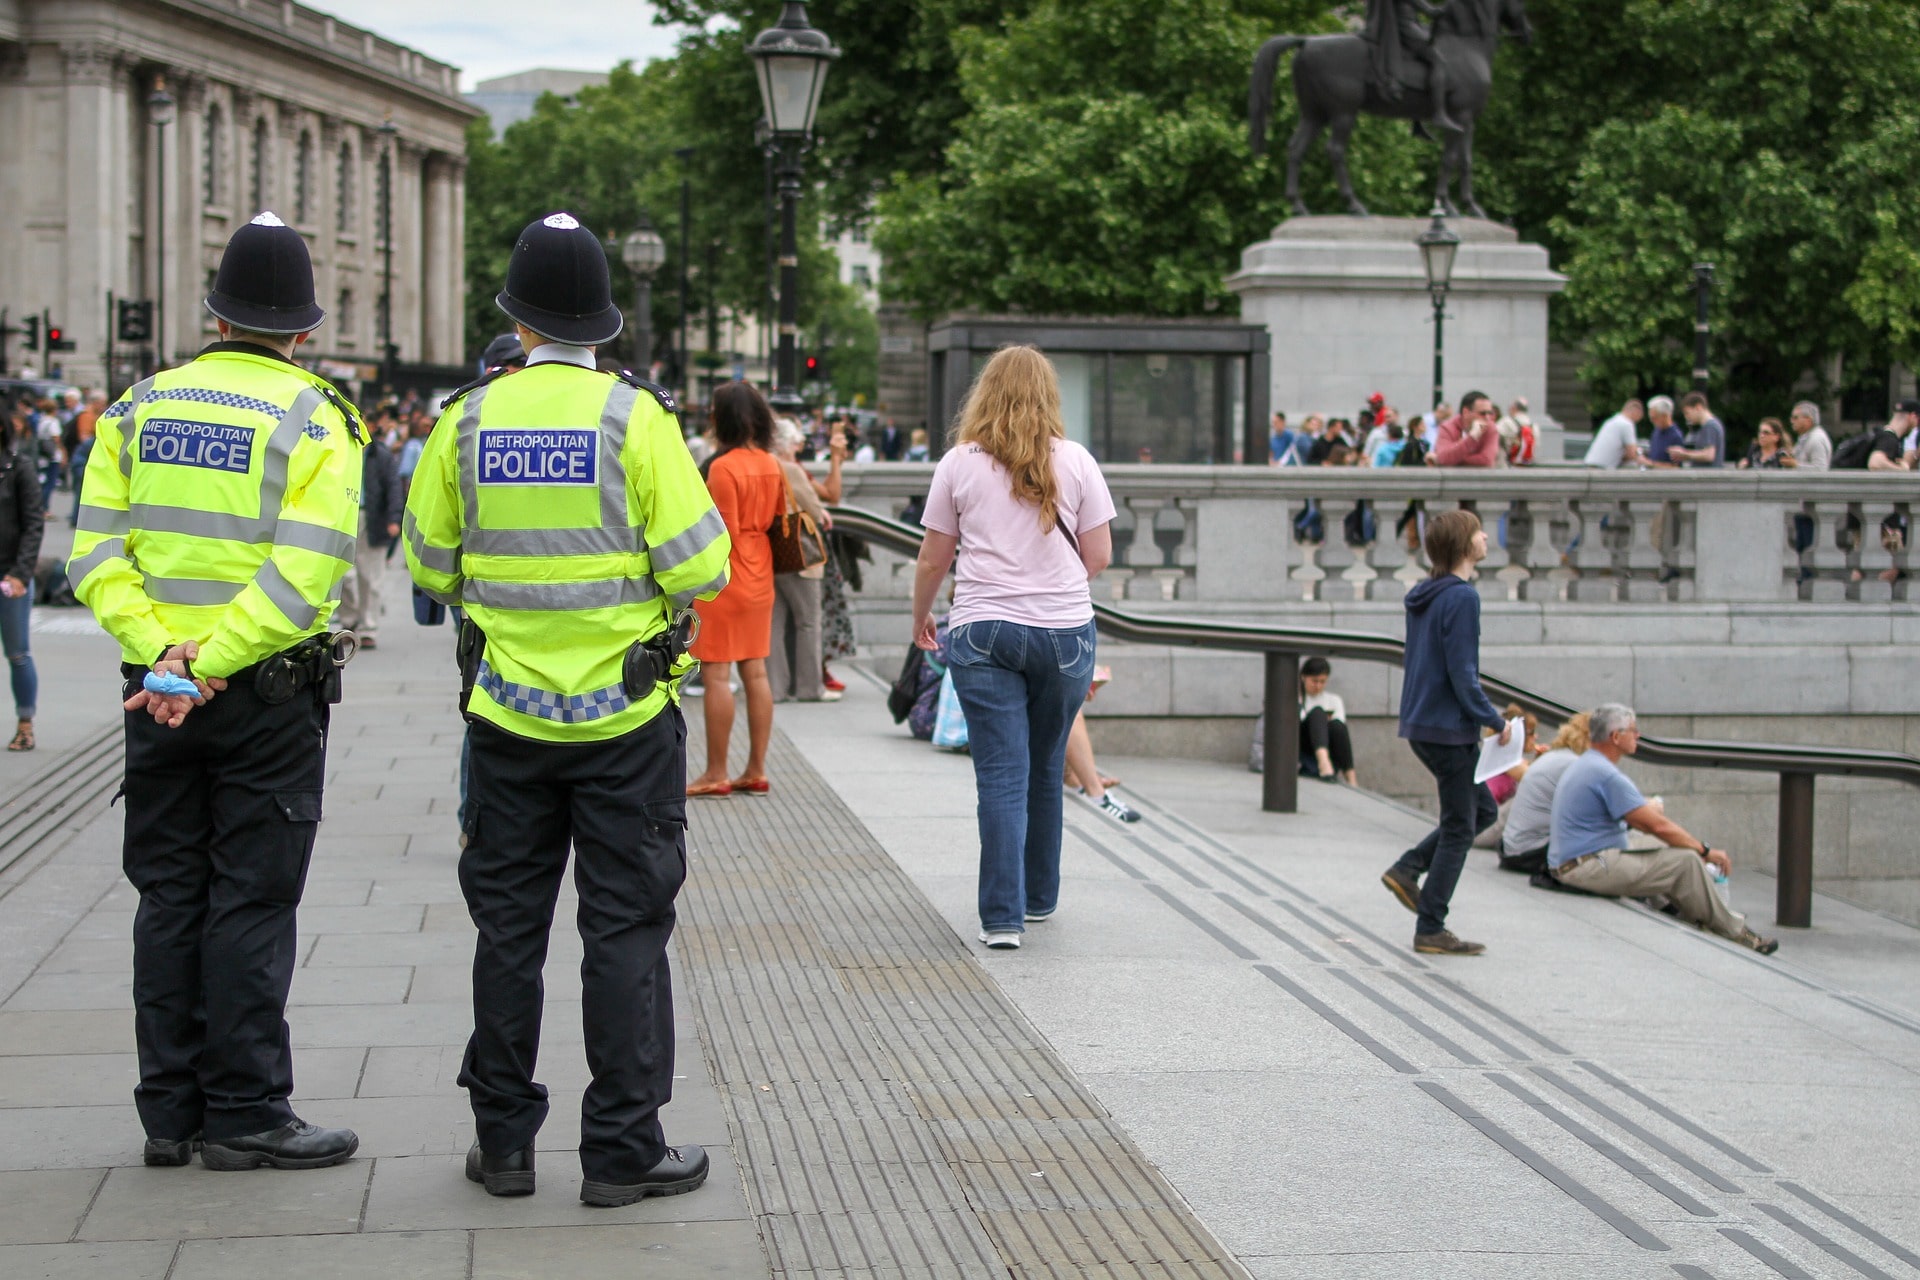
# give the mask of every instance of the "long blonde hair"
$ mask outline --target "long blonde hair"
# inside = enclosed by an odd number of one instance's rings
[[[1058,489],[1052,461],[1052,440],[1065,437],[1057,375],[1049,359],[1033,346],[1011,345],[998,349],[976,378],[961,413],[954,435],[955,444],[974,443],[1007,470],[1014,497],[1038,508],[1042,532],[1051,532],[1058,522]]]
[[[1549,750],[1560,749],[1569,749],[1578,754],[1584,753],[1589,747],[1589,718],[1587,712],[1581,712],[1569,718],[1561,727],[1549,746]]]

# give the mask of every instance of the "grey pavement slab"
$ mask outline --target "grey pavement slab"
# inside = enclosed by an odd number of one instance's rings
[[[97,1169],[38,1169],[0,1172],[0,1244],[60,1243],[73,1237],[107,1171]]]
[[[272,1269],[310,1276],[631,1275],[637,1259],[660,1275],[766,1276],[767,1266],[693,1020],[683,1011],[674,1100],[662,1113],[670,1134],[713,1150],[716,1176],[698,1193],[618,1211],[592,1211],[578,1203],[578,1109],[588,1073],[582,1052],[573,889],[562,894],[550,957],[542,1077],[552,1088],[553,1116],[540,1138],[542,1193],[527,1203],[489,1199],[462,1176],[474,1125],[457,1070],[471,1024],[472,933],[457,883],[458,847],[453,822],[460,734],[450,680],[407,678],[445,665],[444,635],[395,630],[379,652],[362,657],[348,674],[349,700],[335,711],[326,810],[300,913],[301,944],[287,1016],[295,1048],[295,1107],[318,1123],[353,1125],[363,1137],[357,1158],[332,1170],[235,1174],[144,1167],[132,1093],[131,939],[137,896],[119,875],[120,810],[104,811],[17,885],[0,881],[0,1276],[254,1277]],[[92,705],[59,695],[112,668],[111,645],[96,635],[74,641],[98,652],[47,680],[47,706]],[[56,745],[76,745],[118,721],[113,701],[102,699],[86,726],[43,720],[41,769]],[[13,775],[32,777],[12,758],[0,762],[0,796]]]
[[[767,1268],[766,1255],[756,1226],[749,1220],[727,1220],[480,1230],[473,1233],[472,1280],[542,1280],[561,1273],[573,1280],[629,1280],[640,1275],[652,1280],[697,1280],[745,1275]]]
[[[374,1160],[356,1159],[332,1168],[300,1172],[262,1171],[257,1175],[209,1172],[197,1164],[182,1168],[119,1167],[110,1171],[82,1221],[77,1238],[85,1240],[137,1240],[328,1234],[358,1231]]]
[[[0,1274],[15,1280],[100,1280],[103,1276],[119,1280],[167,1280],[178,1246],[173,1240],[124,1242],[87,1242],[67,1244],[0,1246]]]
[[[1379,874],[1431,821],[1362,793],[1303,784],[1299,815],[1261,813],[1258,779],[1238,768],[1192,761],[1102,758],[1147,819],[1122,828],[1069,801],[1060,911],[1009,954],[976,949],[972,762],[915,743],[889,722],[876,687],[857,681],[840,704],[780,708],[778,723],[940,911],[954,933],[1254,1276],[1661,1276],[1779,1276],[1734,1236],[1811,1275],[1833,1275],[1836,1259],[1756,1206],[1784,1198],[1807,1227],[1893,1275],[1911,1271],[1864,1232],[1880,1231],[1904,1250],[1920,1245],[1920,1181],[1910,1161],[1920,1106],[1920,931],[1822,896],[1813,931],[1787,931],[1779,958],[1766,961],[1636,906],[1537,892],[1475,853],[1455,897],[1454,928],[1490,943],[1489,956],[1451,963],[1410,953],[1411,917],[1378,885]],[[1734,903],[1768,930],[1773,882],[1742,872]],[[1846,1218],[1786,1198],[1775,1178],[1805,1186]]]
[[[469,1274],[470,1241],[466,1232],[396,1232],[187,1241],[182,1246],[169,1280],[254,1280],[269,1274],[297,1275],[304,1280],[365,1280],[366,1276],[405,1277],[409,1280],[464,1280]]]
[[[366,1204],[366,1230],[374,1231],[601,1225],[609,1223],[658,1223],[749,1219],[737,1167],[726,1150],[711,1151],[712,1172],[703,1188],[681,1196],[648,1199],[620,1208],[595,1208],[577,1200],[582,1177],[577,1161],[555,1153],[537,1160],[539,1192],[531,1197],[493,1198],[463,1176],[464,1154],[379,1159]]]

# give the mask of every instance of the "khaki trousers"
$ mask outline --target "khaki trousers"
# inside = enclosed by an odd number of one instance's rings
[[[341,597],[335,616],[338,625],[367,638],[377,637],[382,611],[381,586],[388,567],[386,546],[372,546],[368,539],[366,516],[363,512],[360,521],[355,558],[355,568],[344,576],[341,583]]]
[[[767,668],[775,702],[820,700],[823,692],[822,677],[821,578],[806,578],[798,574],[776,574],[770,651]],[[793,631],[793,656],[789,662],[787,636],[790,619]]]
[[[1682,918],[1729,939],[1738,939],[1746,929],[1745,919],[1728,908],[1709,879],[1707,865],[1696,851],[1665,846],[1651,852],[1607,850],[1553,872],[1561,882],[1593,894],[1620,897],[1664,896],[1674,903]]]

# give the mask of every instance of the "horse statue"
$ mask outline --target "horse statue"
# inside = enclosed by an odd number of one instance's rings
[[[1279,35],[1264,43],[1254,59],[1249,105],[1250,147],[1256,157],[1265,151],[1275,75],[1281,56],[1298,48],[1291,72],[1301,121],[1289,141],[1285,193],[1296,215],[1309,213],[1299,194],[1299,167],[1310,146],[1324,130],[1339,190],[1352,214],[1364,217],[1368,212],[1353,192],[1346,161],[1347,144],[1361,112],[1415,122],[1417,129],[1433,120],[1436,106],[1428,91],[1426,64],[1414,58],[1399,60],[1399,87],[1381,87],[1372,71],[1379,63],[1373,42],[1356,33],[1317,36]],[[1503,31],[1530,45],[1533,35],[1522,0],[1450,0],[1431,23],[1431,58],[1443,69],[1445,114],[1460,127],[1438,130],[1443,147],[1434,199],[1449,214],[1459,213],[1451,196],[1454,175],[1458,173],[1460,202],[1473,216],[1486,217],[1473,195],[1472,146],[1475,123],[1490,96],[1493,55]],[[1398,0],[1372,0],[1372,4],[1395,4]]]

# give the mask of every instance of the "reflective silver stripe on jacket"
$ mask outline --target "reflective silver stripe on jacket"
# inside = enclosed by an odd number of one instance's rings
[[[268,599],[297,629],[304,630],[313,626],[318,616],[319,609],[308,602],[295,586],[286,579],[275,562],[269,558],[261,564],[254,577],[254,582]]]
[[[75,528],[80,531],[119,536],[123,536],[130,531],[132,524],[130,511],[82,503],[79,509],[77,522]]]
[[[144,574],[144,593],[152,600],[161,603],[188,606],[214,606],[227,604],[243,590],[245,584],[186,578],[164,578]]]
[[[463,551],[476,555],[547,557],[636,553],[647,551],[643,530],[626,527],[599,528],[513,529],[471,529],[463,537]]]
[[[403,514],[403,533],[417,561],[425,567],[442,573],[453,574],[458,572],[460,551],[437,547],[427,543],[413,513],[409,510]]]
[[[630,527],[625,469],[621,462],[627,426],[637,402],[638,390],[622,380],[616,378],[604,404],[600,422],[600,496],[602,529],[626,529]]]
[[[357,537],[329,527],[283,517],[276,522],[272,537],[275,546],[307,550],[352,564],[357,546]]]
[[[456,425],[456,466],[462,495],[464,532],[473,532],[479,503],[478,482],[478,427],[482,406],[491,387],[483,385],[467,397]]]
[[[271,516],[265,519],[154,504],[133,504],[128,514],[130,525],[143,531],[196,536],[258,545],[267,543],[309,550],[351,562],[356,542],[355,536],[304,521]]]
[[[655,573],[671,570],[685,563],[704,551],[718,538],[727,532],[724,520],[716,508],[709,507],[708,511],[689,528],[665,541],[652,549],[652,566]]]
[[[673,593],[672,601],[676,610],[690,607],[700,595],[711,593],[717,593],[728,584],[728,571],[724,566],[721,572],[704,584],[690,589]]]
[[[619,607],[646,602],[660,597],[661,591],[650,578],[618,578],[566,583],[515,582],[469,578],[465,580],[462,591],[464,603],[492,608],[529,611],[572,611]]]
[[[134,411],[152,389],[157,376],[151,376],[132,387],[121,401],[110,407],[105,416],[120,416],[124,418]],[[123,476],[130,476],[132,466],[133,438],[125,433],[126,424],[123,419],[123,444],[118,463]]]
[[[68,580],[76,586],[109,559],[126,557],[125,538],[116,536],[104,541],[83,557],[72,562],[67,569]]]

